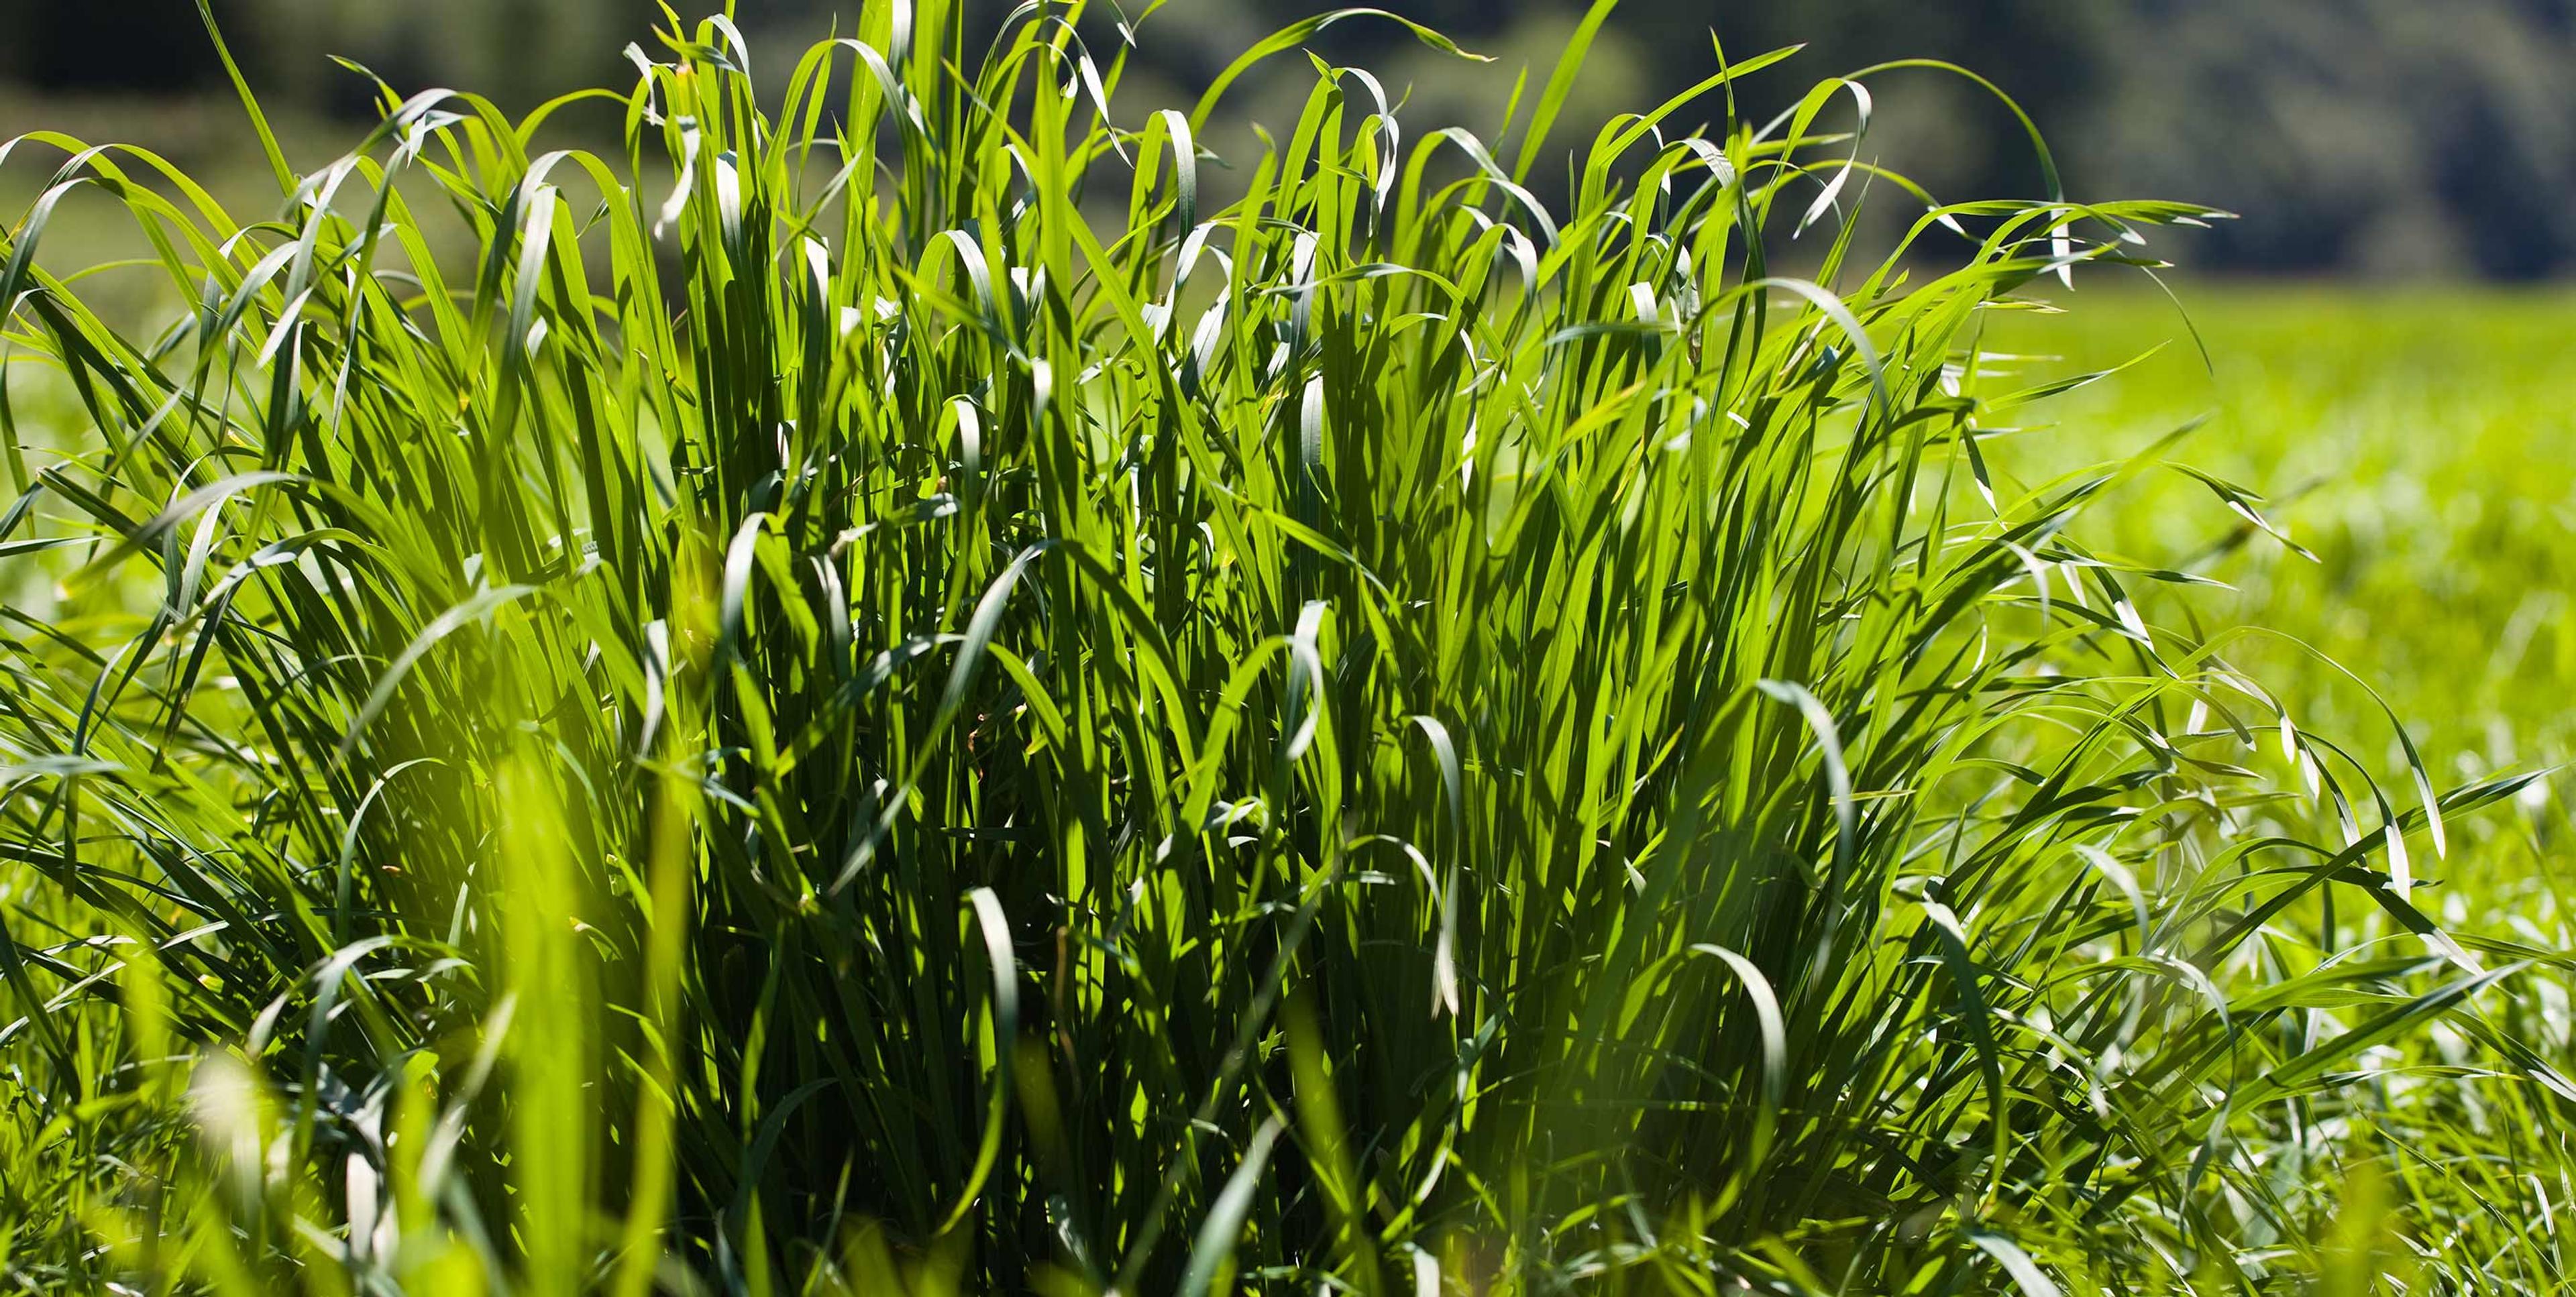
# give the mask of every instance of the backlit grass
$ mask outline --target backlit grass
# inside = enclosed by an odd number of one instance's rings
[[[2024,451],[2080,384],[2022,360],[2043,275],[2120,275],[2200,210],[2171,202],[1980,202],[1927,212],[1898,248],[1858,246],[1853,204],[1920,205],[1901,179],[1851,162],[1872,79],[1957,73],[1902,65],[1823,82],[1777,119],[1738,117],[1737,86],[1789,52],[1742,58],[1648,118],[1554,121],[1584,42],[1528,78],[1500,153],[1466,132],[1408,133],[1373,77],[1321,64],[1296,124],[1232,166],[1243,198],[1199,184],[1231,72],[1190,110],[1121,99],[1119,27],[1075,6],[1031,7],[973,51],[946,5],[879,6],[792,68],[753,67],[727,21],[673,22],[628,89],[559,106],[623,119],[627,156],[547,151],[553,125],[440,92],[396,102],[360,147],[242,219],[140,153],[36,133],[5,164],[60,169],[7,242],[9,673],[0,698],[10,1121],[0,1125],[13,1271],[31,1284],[257,1291],[1704,1291],[2212,1290],[2354,1282],[2391,1267],[2457,1282],[2554,1271],[2564,998],[2516,994],[2564,947],[2420,906],[2524,779],[2429,761],[2390,707],[2305,715],[2276,653],[2192,609],[2190,559],[2119,506],[2185,448],[2060,471]],[[135,328],[42,251],[62,196],[108,196],[145,235],[168,310]],[[475,231],[473,258],[442,261],[413,210],[434,201]],[[2249,490],[2183,474],[2201,508],[2278,529]],[[1572,194],[1523,189],[1542,147],[1576,154]],[[1318,18],[1244,56],[1291,58]]]

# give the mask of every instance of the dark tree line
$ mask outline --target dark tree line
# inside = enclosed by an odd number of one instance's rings
[[[1895,57],[1955,60],[2000,82],[2042,122],[2078,194],[2174,197],[2230,207],[2247,218],[2195,241],[2184,253],[2201,265],[2277,272],[2468,273],[2519,280],[2561,274],[2576,255],[2576,0],[1763,0],[1624,0],[1578,107],[1598,113],[1645,106],[1710,68],[1712,31],[1737,55],[1804,41],[1808,52],[1746,95],[1784,97],[1814,78]],[[355,56],[397,85],[467,84],[522,107],[563,88],[620,79],[619,47],[648,28],[651,0],[216,0],[216,11],[262,87],[323,112],[363,114],[368,87],[330,64],[326,54]],[[0,75],[38,93],[159,93],[206,86],[220,76],[190,0],[0,0]],[[1884,83],[1872,149],[1945,195],[2035,193],[2038,174],[2008,117],[1963,82],[1913,74]],[[1320,8],[1319,0],[1172,0],[1147,23],[1142,72],[1178,93],[1204,82],[1247,35]],[[1351,23],[1327,32],[1318,50],[1409,84],[1422,111],[1491,127],[1495,78],[1469,78],[1383,24]],[[1534,81],[1573,24],[1580,0],[1378,0],[1509,61],[1535,60]],[[742,25],[782,46],[848,26],[854,0],[740,0]],[[988,22],[1010,6],[982,0]]]

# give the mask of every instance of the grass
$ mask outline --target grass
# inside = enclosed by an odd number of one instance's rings
[[[35,134],[5,164],[62,168],[5,245],[10,672],[0,689],[8,1031],[0,1164],[12,1276],[27,1287],[346,1292],[2055,1291],[2365,1289],[2383,1269],[2452,1285],[2557,1273],[2564,938],[2421,907],[2416,884],[2510,850],[2523,755],[2453,770],[2376,706],[2306,712],[2308,664],[2209,617],[2148,493],[2182,481],[2205,519],[2260,497],[2142,456],[2061,466],[2038,419],[2127,420],[2013,356],[2088,319],[2036,314],[2050,271],[2097,279],[2198,210],[2174,203],[1971,202],[1865,252],[1850,207],[1913,202],[1897,177],[1850,167],[1853,81],[1826,80],[1776,120],[1738,116],[1736,87],[1778,56],[1741,59],[1653,119],[1550,123],[1584,45],[1530,76],[1500,139],[1403,133],[1373,79],[1322,64],[1298,121],[1202,190],[1226,81],[1188,112],[1122,100],[1117,29],[1072,5],[1029,9],[979,52],[940,3],[869,8],[854,37],[754,79],[727,22],[671,23],[633,88],[560,106],[624,122],[626,157],[559,151],[467,95],[387,100],[385,126],[244,223],[141,154]],[[92,307],[92,281],[41,256],[65,193],[116,201],[146,236],[167,312],[136,327]],[[1520,188],[1545,147],[1580,159],[1569,195]],[[463,260],[420,235],[434,205],[474,232]],[[1244,56],[1292,58],[1308,22]]]
[[[2232,287],[2185,289],[2192,321],[2210,351],[2206,366],[2171,304],[2151,294],[2077,293],[2074,313],[2000,342],[2009,349],[2054,353],[2044,370],[2092,370],[2168,344],[2139,367],[2066,398],[2051,428],[2022,443],[2042,470],[2081,448],[2133,450],[2194,422],[2177,456],[2273,490],[2270,516],[2315,555],[2314,562],[2263,539],[2189,480],[2142,481],[2100,515],[2106,545],[2171,556],[2232,588],[2193,590],[2172,612],[2265,632],[2238,651],[2307,725],[2355,733],[2386,704],[2404,718],[2427,762],[2453,779],[2472,780],[2509,768],[2558,771],[2576,754],[2568,710],[2552,702],[2576,685],[2576,639],[2560,609],[2570,588],[2566,514],[2576,494],[2565,451],[2576,439],[2552,365],[2576,308],[2545,290]],[[2535,1112],[2524,1129],[2482,1105],[2495,1089],[2468,1037],[2446,1029],[2386,1048],[2378,1062],[2391,1087],[2372,1110],[2375,1171],[2407,1181],[2403,1209],[2420,1222],[2425,1284],[2437,1291],[2552,1290],[2568,1264],[2546,1240],[2568,1194],[2557,1117]],[[2493,1004],[2507,1034],[2563,1072],[2576,1051],[2566,1016],[2569,889],[2563,776],[2524,788],[2514,809],[2452,825],[2449,862],[2421,904],[2470,944],[2541,956],[2512,1001]],[[2403,778],[2401,749],[2355,744],[2354,756],[2392,781]],[[2448,1171],[2510,1167],[2522,1187]],[[2367,668],[2368,691],[2317,656]],[[2464,1092],[2428,1079],[2445,1073],[2470,1080]]]
[[[2436,289],[2341,291],[2286,286],[2185,289],[2191,319],[2206,339],[2214,369],[2204,367],[2171,305],[2136,293],[2069,301],[2080,308],[2019,339],[2075,370],[2095,369],[2169,342],[2141,368],[2072,396],[2052,416],[2065,430],[2031,442],[2062,463],[2070,440],[2099,449],[2137,446],[2203,415],[2211,421],[2184,444],[2183,457],[2236,480],[2263,483],[2278,501],[2274,512],[2323,562],[2305,562],[2276,545],[2211,546],[2231,537],[2187,491],[2136,497],[2108,516],[2128,549],[2198,558],[2240,590],[2196,597],[2203,616],[2290,628],[2336,660],[2359,666],[2404,714],[2428,752],[2468,754],[2483,767],[2559,765],[2576,752],[2567,710],[2536,703],[2576,677],[2576,639],[2557,609],[2570,586],[2566,512],[2576,478],[2564,461],[2575,435],[2551,370],[2571,308],[2550,291]],[[2344,707],[2333,691],[2321,691],[2311,706]]]

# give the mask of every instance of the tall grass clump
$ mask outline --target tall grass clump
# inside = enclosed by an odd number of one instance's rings
[[[1673,102],[1578,133],[1557,118],[1586,43],[1516,97],[1504,152],[1459,129],[1408,135],[1375,78],[1320,62],[1295,124],[1219,170],[1201,146],[1242,73],[1360,10],[1302,21],[1246,52],[1190,111],[1133,109],[1117,94],[1132,28],[1075,3],[1022,5],[981,52],[949,0],[895,0],[767,80],[729,20],[669,21],[628,92],[576,95],[515,122],[470,93],[385,94],[383,124],[339,161],[298,175],[259,123],[283,202],[246,224],[151,153],[31,132],[4,159],[70,155],[6,242],[8,660],[1,719],[12,1267],[43,1282],[309,1292],[922,1292],[2083,1290],[2319,1273],[2377,1254],[2383,1220],[2290,1192],[2262,1142],[2358,1105],[2348,1065],[2511,971],[2445,936],[2406,898],[2455,813],[2513,785],[2386,796],[2194,631],[2147,625],[2128,589],[2178,575],[2082,545],[2080,513],[2151,458],[2026,487],[1987,467],[2021,409],[2067,384],[2014,381],[1978,334],[2041,275],[2139,260],[2142,231],[2206,214],[2169,202],[2074,203],[2032,131],[2045,199],[1938,206],[1865,151],[1868,85],[1942,69],[1902,63],[1825,81],[1769,121],[1737,116],[1738,84],[1789,51],[1725,63]],[[40,253],[49,224],[103,193],[132,215],[157,274],[180,307],[143,327],[101,317]],[[563,121],[619,114],[624,156],[539,145]],[[1865,192],[1921,215],[1867,256],[1851,214]],[[440,256],[431,206],[471,232],[471,258]],[[1528,187],[1553,149],[1575,160],[1562,196]]]

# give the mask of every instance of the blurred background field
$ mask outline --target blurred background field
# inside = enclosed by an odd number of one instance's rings
[[[2156,621],[2256,628],[2237,652],[2324,728],[2352,736],[2387,734],[2373,699],[2298,644],[2361,675],[2405,721],[2430,760],[2455,777],[2556,766],[2576,756],[2576,613],[2576,375],[2576,300],[2548,287],[2272,285],[2222,281],[2181,286],[2181,307],[2156,292],[2082,290],[2059,298],[2065,314],[2017,317],[1988,335],[1992,345],[2047,375],[2100,371],[2146,355],[2137,365],[2054,401],[1995,460],[2031,478],[2144,451],[2175,430],[2198,425],[2160,455],[2266,493],[2265,515],[2315,558],[2303,558],[2238,518],[2200,482],[2173,471],[2142,472],[2096,521],[2123,550],[2226,583],[2228,588],[2165,587]],[[2446,892],[2452,923],[2510,922],[2518,901],[2565,887],[2565,804],[2529,794],[2516,813],[2481,817],[2475,885]],[[2383,772],[2403,769],[2392,740],[2388,752],[2355,751]]]

